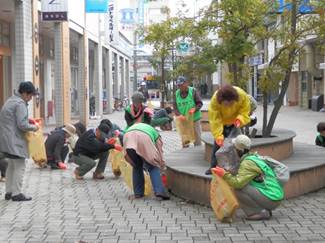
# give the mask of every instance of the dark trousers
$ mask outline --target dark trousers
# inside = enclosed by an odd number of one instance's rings
[[[1,158],[0,161],[0,169],[1,177],[6,177],[6,171],[8,166],[8,162],[5,158]]]
[[[221,147],[215,143],[217,142],[215,141],[214,140],[214,144],[211,156],[211,161],[210,168],[213,168],[217,166],[217,159],[215,154],[218,150]],[[224,138],[227,138],[230,134],[232,130],[235,127],[232,125],[228,126],[224,126],[223,133]]]
[[[78,156],[74,155],[73,154],[72,158],[79,167],[79,175],[82,176],[84,175],[97,165],[96,164],[95,160],[96,159],[98,158],[99,160],[95,172],[98,173],[104,173],[106,166],[109,152],[108,151],[100,153],[95,159],[79,154]]]
[[[156,195],[159,194],[163,194],[165,193],[165,189],[163,184],[162,181],[160,173],[160,168],[152,165],[139,155],[138,155],[134,149],[126,149],[126,151],[128,155],[131,159],[133,163],[132,177],[133,181],[133,185],[134,195],[144,196],[145,184],[144,171],[142,170],[146,169],[149,173],[153,189]]]
[[[68,146],[64,146],[61,151],[61,155],[62,161],[63,163],[69,151],[69,147]],[[48,165],[55,165],[56,163],[55,158],[53,157],[49,157],[47,158],[48,160]]]

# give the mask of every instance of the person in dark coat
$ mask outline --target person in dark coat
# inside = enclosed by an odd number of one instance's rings
[[[64,163],[66,157],[69,151],[69,148],[65,140],[69,138],[69,137],[73,137],[76,133],[76,129],[73,125],[69,124],[67,124],[61,128],[58,128],[53,131],[48,137],[45,143],[47,159],[48,162],[47,162],[51,169],[66,169],[66,165]]]
[[[123,136],[124,132],[123,131],[117,124],[113,123],[108,119],[105,119],[101,120],[100,124],[105,124],[109,127],[109,131],[107,137],[107,139],[113,138],[118,136],[120,144],[123,145]]]
[[[97,165],[96,164],[95,159],[100,159],[93,175],[93,179],[104,179],[103,174],[106,166],[108,155],[108,151],[111,149],[116,149],[122,152],[122,147],[118,144],[110,144],[107,138],[110,128],[105,124],[101,124],[95,129],[91,129],[85,132],[78,140],[74,149],[72,159],[79,166],[75,169],[74,173],[77,180],[82,180],[84,175]]]

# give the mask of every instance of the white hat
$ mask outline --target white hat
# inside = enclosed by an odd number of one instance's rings
[[[70,136],[74,136],[72,135],[76,134],[76,129],[73,125],[69,124],[65,124],[65,126],[61,129],[70,135]]]
[[[141,86],[146,86],[146,82],[142,81],[144,82],[141,82]]]
[[[245,135],[238,135],[236,138],[232,139],[232,144],[234,144],[235,148],[242,151],[245,149],[250,149],[251,145],[251,139]]]

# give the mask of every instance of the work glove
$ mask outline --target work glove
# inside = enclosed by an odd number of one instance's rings
[[[218,136],[220,137],[217,137],[215,141],[218,146],[221,147],[224,145],[224,137],[222,136]]]
[[[114,145],[116,143],[116,139],[114,138],[111,138],[107,139],[106,143],[112,145]]]
[[[226,172],[224,169],[218,166],[214,167],[216,168],[211,168],[212,172],[214,172],[214,174],[219,175],[217,176],[223,177]]]
[[[67,169],[67,165],[61,161],[57,163],[59,168],[64,170]]]
[[[123,150],[123,147],[119,144],[114,144],[114,149],[120,152],[124,151]]]
[[[115,136],[118,137],[120,136],[121,132],[119,130],[115,130],[114,133]]]
[[[194,107],[189,110],[189,114],[192,115],[195,113],[196,109]]]
[[[182,115],[180,115],[179,114],[178,119],[183,122],[186,121],[186,117]]]
[[[235,119],[234,123],[232,124],[237,128],[239,128],[241,125],[241,123],[239,119]]]

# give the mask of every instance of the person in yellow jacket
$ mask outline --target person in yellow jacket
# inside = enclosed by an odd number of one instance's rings
[[[205,172],[206,176],[211,174],[211,168],[214,168],[217,164],[217,160],[215,154],[218,149],[223,146],[224,138],[228,136],[233,128],[238,128],[242,127],[246,125],[250,122],[250,100],[248,95],[245,91],[238,87],[227,84],[223,86],[218,90],[214,94],[211,99],[208,109],[208,117],[212,134],[215,140],[213,149],[211,157],[211,164],[209,169]]]

